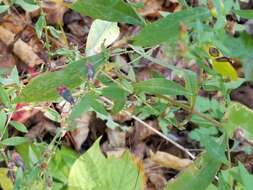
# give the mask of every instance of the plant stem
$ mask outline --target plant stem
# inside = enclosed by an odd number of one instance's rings
[[[152,131],[156,134],[165,139],[178,148],[187,154],[191,159],[195,159],[195,156],[188,150],[181,145],[171,139],[167,136],[162,133],[145,122],[136,116],[129,112],[125,110],[122,111],[133,119],[137,121]],[[109,104],[113,105],[113,102],[105,97],[101,97],[101,99],[102,99]]]
[[[177,101],[167,96],[161,95],[159,95],[157,96],[168,101],[173,105],[177,107],[179,107],[192,114],[194,114],[210,122],[216,126],[217,127],[222,127],[221,123],[212,118],[205,114],[192,109],[191,107],[183,103]]]

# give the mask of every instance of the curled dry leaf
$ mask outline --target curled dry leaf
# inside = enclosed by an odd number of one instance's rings
[[[42,119],[42,120],[30,129],[29,130],[27,134],[25,136],[32,139],[38,138],[43,139],[46,134],[50,133],[51,135],[55,135],[56,133],[57,126],[53,122],[45,120],[46,119]]]
[[[73,35],[80,37],[84,37],[87,33],[88,35],[88,31],[84,28],[86,27],[84,27],[77,22],[73,22],[73,23],[68,24],[68,28],[69,28],[72,34],[75,34]]]
[[[156,153],[152,155],[150,159],[155,162],[161,166],[168,168],[173,168],[171,169],[179,170],[179,171],[185,168],[190,164],[192,163],[192,161],[188,159],[183,159],[175,156],[171,154],[165,152],[157,151]]]
[[[126,132],[122,131],[115,130],[109,129],[108,128],[107,133],[109,142],[109,146],[112,147],[125,147],[126,143]]]
[[[111,129],[107,129],[107,131],[108,141],[105,142],[102,147],[104,152],[105,152],[108,157],[113,156],[117,157],[118,158],[122,156],[127,149],[126,146],[126,132],[117,130],[118,129],[113,130]]]
[[[159,16],[159,12],[162,8],[162,6],[164,2],[164,0],[140,0],[137,2],[143,2],[145,5],[143,9],[139,9],[138,12],[143,16],[150,16],[154,17]]]
[[[45,63],[47,60],[47,54],[43,47],[44,47],[42,43],[38,38],[35,31],[34,27],[31,24],[29,20],[22,15],[10,14],[8,14],[2,18],[0,26],[1,33],[0,40],[18,57],[31,68],[36,65]]]
[[[124,122],[132,120],[132,118],[128,115],[123,112],[121,112],[117,113],[118,114],[112,116],[112,117],[115,122],[124,123]],[[126,109],[124,109],[130,113],[133,113],[134,111],[134,106],[130,106],[130,107]]]
[[[230,96],[232,101],[240,102],[240,103],[245,105],[250,108],[253,109],[253,83],[249,81],[247,81],[243,83],[239,88],[232,90]]]
[[[17,22],[18,18],[8,16],[3,19],[4,21],[1,23],[0,28],[0,39],[6,46],[11,47],[14,54],[30,67],[35,67],[33,66],[43,64],[46,62],[38,56],[37,53],[42,53],[42,44],[40,44],[39,40],[34,40],[34,31],[29,32],[30,36],[29,36],[22,31],[26,29],[25,24],[26,26],[25,22],[22,18],[18,21],[21,23],[17,24]]]
[[[29,109],[28,104],[22,103],[19,104],[17,104],[16,109],[17,110],[13,113],[12,118],[12,120],[23,123],[27,121],[28,119],[32,117],[40,111],[37,109]]]
[[[151,189],[163,189],[167,182],[166,178],[164,176],[164,171],[158,164],[154,162],[149,158],[148,158],[144,160],[144,163],[145,173],[150,182],[150,184],[148,184],[148,187]]]
[[[149,176],[149,179],[151,183],[155,186],[155,189],[164,189],[165,186],[167,182],[166,178],[163,176],[155,173],[151,173]]]
[[[90,112],[84,114],[77,120],[76,121],[76,129],[70,132],[73,141],[75,142],[72,142],[76,150],[79,151],[81,150],[81,147],[84,142],[87,138],[90,130],[89,128],[90,122],[92,119],[93,114]]]
[[[65,13],[68,9],[66,7],[59,3],[56,3],[50,0],[43,0],[42,8],[44,12],[46,15],[46,19],[47,23],[52,25],[55,24],[63,24],[63,17]],[[30,13],[31,17],[38,17],[40,14],[41,13],[39,9]]]
[[[134,155],[139,158],[142,159],[144,158],[144,155],[147,148],[145,143],[141,142],[140,143],[136,145],[132,148],[131,148]]]
[[[137,142],[139,142],[144,140],[148,137],[155,134],[155,133],[140,123],[136,121],[135,122],[134,137],[134,141]],[[157,120],[150,120],[145,122],[154,128],[158,130],[159,130],[159,128]]]
[[[4,43],[0,41],[0,68],[11,68],[15,66],[17,62],[16,58],[9,52],[7,47]]]

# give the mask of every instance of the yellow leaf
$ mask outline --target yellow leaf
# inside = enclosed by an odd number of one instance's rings
[[[8,178],[7,174],[8,170],[7,168],[0,168],[0,180],[1,178],[0,183],[0,188],[2,188],[4,190],[11,190],[13,189],[13,185],[11,180],[12,179]]]

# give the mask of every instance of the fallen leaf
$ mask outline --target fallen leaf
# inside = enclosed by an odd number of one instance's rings
[[[150,159],[163,167],[170,168],[181,171],[182,170],[188,166],[188,165],[192,163],[192,161],[188,159],[183,159],[175,156],[169,153],[164,152],[160,151],[155,152],[157,153],[151,155]]]
[[[80,151],[81,149],[82,144],[84,143],[88,136],[90,130],[89,128],[90,122],[92,119],[93,114],[90,112],[86,112],[88,113],[83,114],[80,118],[76,119],[76,126],[71,126],[76,128],[70,132],[72,137],[74,141],[75,142],[72,142],[74,146],[77,151]]]

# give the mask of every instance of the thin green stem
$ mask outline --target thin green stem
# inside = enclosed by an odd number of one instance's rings
[[[203,113],[199,112],[195,110],[192,110],[191,106],[185,104],[175,100],[167,96],[159,95],[157,96],[168,101],[173,105],[177,107],[179,107],[190,113],[194,114],[208,121],[213,124],[217,127],[222,127],[221,123],[217,121],[211,117]]]

